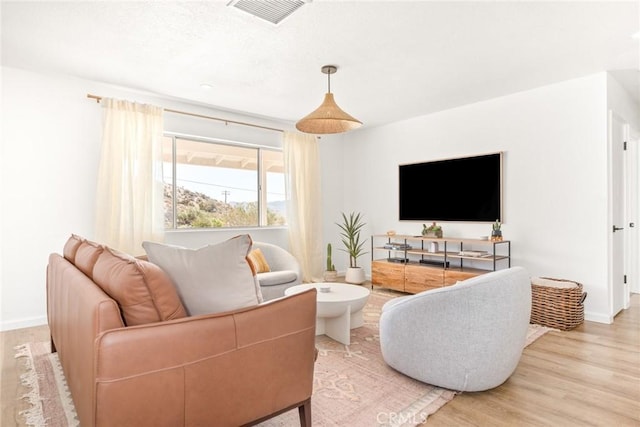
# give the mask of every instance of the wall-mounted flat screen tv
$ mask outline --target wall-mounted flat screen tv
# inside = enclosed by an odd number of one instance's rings
[[[399,219],[410,221],[443,221],[492,222],[497,219],[502,220],[502,152],[475,156],[399,165]]]

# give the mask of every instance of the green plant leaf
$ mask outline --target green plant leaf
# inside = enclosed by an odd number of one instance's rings
[[[349,253],[350,267],[357,267],[357,258],[367,253],[364,251],[364,247],[366,240],[360,242],[360,233],[365,224],[361,214],[352,212],[348,216],[342,211],[342,223],[335,223],[341,231],[340,234],[342,242],[345,248],[340,250]]]

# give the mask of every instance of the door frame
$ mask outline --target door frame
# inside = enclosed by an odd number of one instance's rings
[[[632,129],[628,123],[626,126],[626,133],[627,149],[625,153],[626,173],[625,172],[626,212],[627,242],[625,250],[627,265],[627,272],[629,287],[631,293],[640,293],[640,268],[638,260],[640,259],[640,145],[640,130]]]
[[[625,119],[614,111],[610,109],[608,113],[607,137],[608,143],[608,189],[609,193],[608,222],[608,297],[609,314],[611,322],[619,312],[618,307],[614,307],[614,302],[619,296],[615,293],[621,291],[614,276],[615,256],[623,255],[622,274],[627,274],[629,263],[627,248],[629,230],[628,226],[627,195],[628,187],[627,183],[629,172],[626,167],[627,166],[626,155],[627,151],[622,151],[621,165],[615,163],[617,149],[622,150],[622,142],[628,141],[629,125]],[[622,168],[621,184],[623,187],[620,199],[615,204],[614,196],[614,174],[617,167]],[[622,297],[620,310],[628,308],[630,304],[629,279],[627,282],[622,284]],[[623,227],[622,234],[622,254],[616,253],[613,228],[614,226]],[[621,125],[621,135],[622,141],[614,141],[614,125],[617,123]],[[615,215],[618,211],[622,216],[620,223],[616,223]]]

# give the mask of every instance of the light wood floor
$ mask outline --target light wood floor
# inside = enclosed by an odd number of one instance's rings
[[[568,332],[549,332],[525,349],[515,373],[501,386],[489,391],[474,393],[462,393],[428,419],[424,426],[581,426],[640,426],[640,295],[633,295],[630,308],[620,313],[612,325],[587,322]]]
[[[618,315],[612,325],[587,322],[572,331],[548,333],[525,349],[517,370],[506,383],[490,391],[475,393],[462,393],[429,418],[424,425],[430,426],[640,426],[640,295],[633,295],[631,308]],[[0,425],[5,427],[26,425],[19,412],[28,406],[16,397],[23,395],[26,390],[19,382],[20,367],[14,357],[14,346],[31,341],[47,341],[49,328],[43,326],[0,333],[0,348],[2,368],[0,401],[2,405]]]

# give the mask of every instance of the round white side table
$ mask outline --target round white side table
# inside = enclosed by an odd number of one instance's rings
[[[324,334],[345,345],[350,345],[350,330],[364,325],[362,311],[370,294],[370,290],[362,286],[343,283],[327,282],[296,285],[284,290],[287,296],[313,288],[317,288],[316,335]],[[328,292],[323,292],[326,288],[330,288]]]

